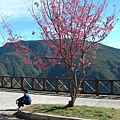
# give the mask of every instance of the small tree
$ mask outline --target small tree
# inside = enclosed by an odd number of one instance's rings
[[[103,13],[105,9],[107,6],[107,1],[105,0],[100,4],[100,0],[99,1],[94,3],[93,0],[40,0],[40,3],[36,2],[32,5],[29,7],[29,11],[37,23],[40,28],[40,34],[42,38],[42,42],[46,43],[47,44],[52,48],[53,52],[51,55],[47,55],[43,56],[39,55],[34,52],[31,51],[28,47],[24,46],[20,43],[20,41],[22,37],[18,35],[13,35],[12,31],[9,25],[3,17],[2,18],[2,22],[5,29],[6,27],[9,34],[9,36],[8,41],[14,43],[15,50],[24,52],[23,53],[23,60],[28,63],[31,64],[36,65],[42,68],[48,67],[49,65],[53,66],[57,64],[61,65],[65,65],[64,66],[66,73],[66,78],[67,78],[71,79],[70,84],[71,85],[70,89],[70,93],[71,99],[69,102],[68,106],[73,106],[77,96],[78,90],[82,82],[85,78],[86,74],[85,72],[85,68],[90,66],[92,62],[96,57],[96,51],[98,48],[98,43],[102,41],[106,38],[113,28],[116,22],[116,15],[115,11],[109,16],[107,16],[104,20],[103,18],[104,14]],[[81,76],[78,80],[76,75],[78,71],[78,70],[82,71],[81,72]],[[28,53],[31,53],[32,57],[27,57]],[[34,35],[35,33],[36,32],[31,33]]]

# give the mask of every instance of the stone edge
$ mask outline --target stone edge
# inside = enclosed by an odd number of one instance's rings
[[[17,117],[25,119],[36,120],[41,120],[39,119],[44,120],[91,120],[89,119],[80,118],[76,118],[61,116],[57,116],[45,114],[39,113],[31,113],[27,111],[18,111],[17,116]]]

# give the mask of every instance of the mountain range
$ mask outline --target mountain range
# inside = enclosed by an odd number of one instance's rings
[[[6,76],[8,75],[13,76],[17,76],[36,77],[57,77],[55,76],[61,77],[65,77],[65,71],[63,67],[58,65],[51,67],[49,66],[48,68],[42,69],[36,66],[25,63],[22,59],[22,55],[19,53],[17,53],[13,50],[5,45],[1,47],[0,48],[0,76]],[[100,70],[94,71],[90,68],[87,68],[87,73],[91,73],[86,76],[87,78],[94,79],[97,77],[99,79],[101,79],[120,80],[120,49],[118,49],[103,45],[104,44],[99,44],[99,48],[97,51],[97,56],[92,66],[92,67],[94,66]],[[51,54],[52,51],[49,46],[48,46],[44,43],[42,41],[38,40],[39,41],[22,41],[22,44],[27,44],[31,50],[39,54],[45,55],[46,53]],[[80,71],[77,75],[79,77],[80,75]]]

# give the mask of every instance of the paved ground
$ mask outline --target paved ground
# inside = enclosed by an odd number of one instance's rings
[[[88,95],[80,95],[82,96],[78,96],[78,98],[76,100],[75,105],[81,105],[94,106],[98,107],[115,108],[120,108],[120,96],[113,96],[115,97],[107,96],[101,96],[97,97]],[[23,94],[23,93],[16,91],[18,92],[12,91],[0,90],[0,114],[3,115],[11,116],[16,113],[16,110],[15,110],[17,107],[15,103],[16,99],[24,95]],[[52,94],[34,93],[30,93],[31,97],[32,97],[33,103],[44,104],[67,104],[70,99],[71,98],[67,95],[59,95],[59,96],[55,94],[50,95]],[[1,118],[0,120],[2,120]],[[6,120],[8,120],[7,118]]]

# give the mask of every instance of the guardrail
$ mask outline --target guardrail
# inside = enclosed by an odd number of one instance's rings
[[[52,78],[38,78],[26,77],[20,76],[22,77],[4,76],[0,76],[0,88],[20,89],[25,88],[32,90],[43,91],[49,91],[58,93],[59,92],[65,92],[69,93],[70,91],[70,83],[71,79],[61,78],[56,78],[58,77]],[[85,79],[82,83],[81,88],[83,88],[81,92],[81,94],[96,94],[98,96],[99,94],[114,95],[120,95],[120,80],[100,80],[96,78],[97,79]]]

